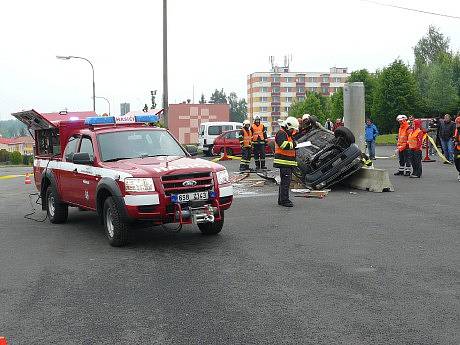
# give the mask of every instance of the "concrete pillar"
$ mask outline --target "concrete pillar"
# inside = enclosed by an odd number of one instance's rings
[[[364,152],[365,148],[364,125],[365,127],[365,95],[364,84],[361,82],[353,82],[351,83],[345,83],[343,91],[344,111],[344,125],[351,130],[355,137],[356,143],[360,149],[360,150]]]

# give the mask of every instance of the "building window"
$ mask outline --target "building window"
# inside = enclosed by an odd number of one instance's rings
[[[298,87],[297,89],[297,93],[304,93],[305,91],[306,90],[302,87]]]
[[[268,88],[266,87],[261,87],[260,90],[260,92],[268,92]]]
[[[329,93],[329,91],[327,87],[322,87],[322,93],[325,94]]]
[[[289,108],[287,105],[285,108],[284,106],[284,111],[287,112],[289,112]]]
[[[322,79],[323,83],[325,83],[329,82],[329,77],[325,76],[324,75]]]
[[[316,78],[314,77],[309,77],[309,82],[316,82]]]
[[[264,122],[268,122],[268,117],[261,117],[261,121]]]
[[[341,82],[341,78],[336,77],[335,79],[334,77],[334,82],[338,83]]]
[[[285,101],[288,102],[292,102],[292,97],[285,97]]]
[[[291,82],[291,78],[289,77],[285,77],[285,82]]]
[[[285,90],[285,92],[292,92],[293,90],[293,88],[291,87],[286,87]]]
[[[273,93],[279,93],[280,92],[280,88],[278,87],[273,87],[272,90]]]
[[[260,82],[267,82],[268,80],[268,78],[266,77],[260,77]]]
[[[305,97],[303,96],[299,96],[298,99],[299,102],[301,102],[305,100]]]
[[[314,92],[316,91],[316,88],[314,87],[309,87],[309,91]]]
[[[276,106],[274,107],[272,107],[272,111],[275,112],[279,112],[280,111],[280,107]]]
[[[267,112],[268,108],[267,110],[267,107],[260,107],[260,112]]]
[[[272,76],[272,82],[279,82],[280,81],[279,76]]]
[[[272,102],[280,102],[280,97],[278,96],[273,96],[272,98]]]
[[[302,83],[306,82],[305,81],[305,77],[298,77],[297,80],[297,82]]]
[[[260,102],[268,102],[268,98],[266,97],[260,97]]]

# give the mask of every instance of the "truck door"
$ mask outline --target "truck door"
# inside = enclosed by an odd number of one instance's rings
[[[63,200],[73,204],[77,202],[77,197],[78,193],[76,189],[77,185],[77,172],[72,161],[73,160],[73,156],[77,151],[80,140],[80,135],[75,135],[70,137],[64,151],[62,160],[61,165],[61,169],[58,169],[59,175],[60,194]]]
[[[99,182],[100,177],[97,173],[97,168],[91,165],[84,165],[76,164],[77,174],[76,188],[77,194],[77,203],[80,205],[85,206],[92,209],[96,209],[96,196],[95,196],[98,180]],[[84,136],[83,135],[78,153],[88,153],[94,162],[94,150],[92,141],[89,136]]]

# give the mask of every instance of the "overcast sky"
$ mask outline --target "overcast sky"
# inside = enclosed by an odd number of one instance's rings
[[[282,63],[283,55],[292,54],[291,71],[327,71],[332,66],[347,67],[351,70],[366,68],[371,71],[389,64],[398,57],[409,63],[413,62],[412,48],[432,23],[451,39],[451,49],[460,50],[460,20],[415,13],[376,5],[358,0],[324,0],[320,1],[282,0],[202,0],[190,1],[168,0],[169,50],[169,94],[170,104],[191,98],[194,86],[196,103],[203,92],[207,99],[215,88],[223,88],[228,93],[234,91],[241,97],[246,97],[246,76],[251,72],[268,70],[270,54]],[[58,61],[55,55],[71,55],[87,57],[95,66],[96,94],[110,99],[113,115],[120,112],[120,102],[131,102],[131,110],[141,109],[144,103],[149,102],[150,90],[158,89],[157,103],[161,104],[162,74],[162,0],[101,1],[85,0],[73,1],[63,0],[2,1],[0,15],[1,46],[0,51],[0,119],[8,119],[11,112],[32,108],[41,112],[58,111],[65,108],[75,111],[92,109],[91,69],[83,60]],[[460,16],[460,0],[378,0],[386,3]],[[106,101],[97,100],[96,110],[99,114],[108,111]]]

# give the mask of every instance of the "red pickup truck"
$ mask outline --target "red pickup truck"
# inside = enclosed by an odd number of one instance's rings
[[[127,243],[129,223],[142,220],[154,225],[170,223],[196,224],[204,235],[218,234],[224,225],[224,211],[232,205],[233,189],[230,183],[227,170],[221,165],[191,156],[167,130],[154,126],[159,116],[109,117],[92,117],[85,113],[65,113],[61,115],[43,114],[30,110],[12,114],[34,131],[35,143],[34,176],[36,186],[41,195],[42,205],[51,223],[61,223],[67,221],[69,207],[76,207],[97,212],[111,246],[121,246]]]

